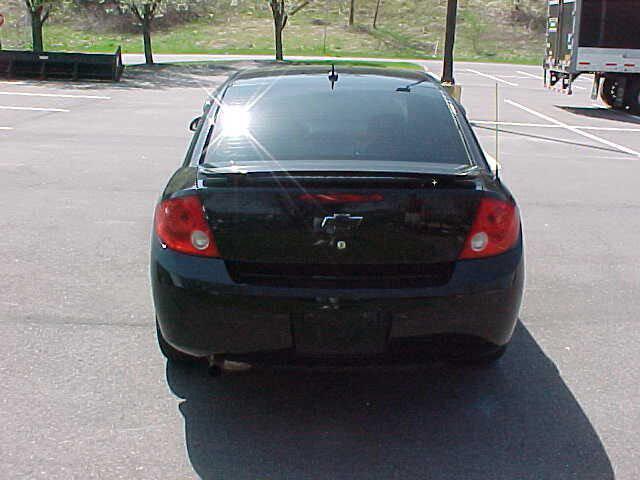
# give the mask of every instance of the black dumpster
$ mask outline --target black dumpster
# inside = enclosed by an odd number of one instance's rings
[[[122,62],[121,48],[119,46],[114,54],[73,53],[59,52],[48,52],[36,53],[29,51],[22,51],[0,50],[0,75],[9,78],[61,78],[118,81],[124,69]]]

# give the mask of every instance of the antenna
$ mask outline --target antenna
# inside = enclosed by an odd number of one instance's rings
[[[496,163],[495,170],[495,177],[499,182],[499,85],[496,81],[495,88],[495,159]]]
[[[331,82],[331,86],[332,90],[334,90],[335,84],[339,79],[339,77],[335,69],[335,65],[336,64],[332,63],[332,69],[330,74],[329,77],[328,77]]]

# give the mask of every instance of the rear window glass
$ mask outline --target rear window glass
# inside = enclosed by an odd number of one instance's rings
[[[438,90],[428,82],[416,84],[411,80],[393,77],[341,76],[332,91],[330,79],[322,75],[245,80],[230,87],[226,93],[211,133],[205,162],[221,166],[266,160],[273,161],[302,160],[365,160],[409,162],[423,162],[468,165],[470,161],[459,129],[447,104]]]

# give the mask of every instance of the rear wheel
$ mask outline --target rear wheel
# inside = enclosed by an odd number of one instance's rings
[[[636,114],[640,114],[640,78],[635,78],[630,84],[628,88],[627,95],[627,102],[630,112]]]
[[[612,78],[605,78],[600,95],[603,102],[607,105],[612,108],[617,108],[615,104],[617,96],[616,96],[618,84],[616,80]]]
[[[157,319],[156,320],[156,331],[158,344],[160,349],[162,353],[165,357],[170,362],[185,364],[192,364],[197,362],[199,358],[187,354],[178,350],[173,347],[165,340],[159,327]]]

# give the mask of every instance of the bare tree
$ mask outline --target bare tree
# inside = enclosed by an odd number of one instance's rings
[[[163,0],[125,0],[125,3],[140,23],[142,31],[145,57],[145,62],[150,65],[154,63],[153,58],[151,39],[151,31],[152,23],[158,13]]]
[[[55,3],[55,0],[24,0],[30,16],[31,17],[32,37],[32,47],[33,51],[38,53],[43,52],[43,26],[50,16],[52,2]]]
[[[287,24],[288,19],[294,15],[309,4],[312,0],[306,0],[294,7],[289,13],[286,0],[268,0],[272,11],[274,23],[276,59],[281,61],[284,59],[283,52],[283,46],[282,33]]]

